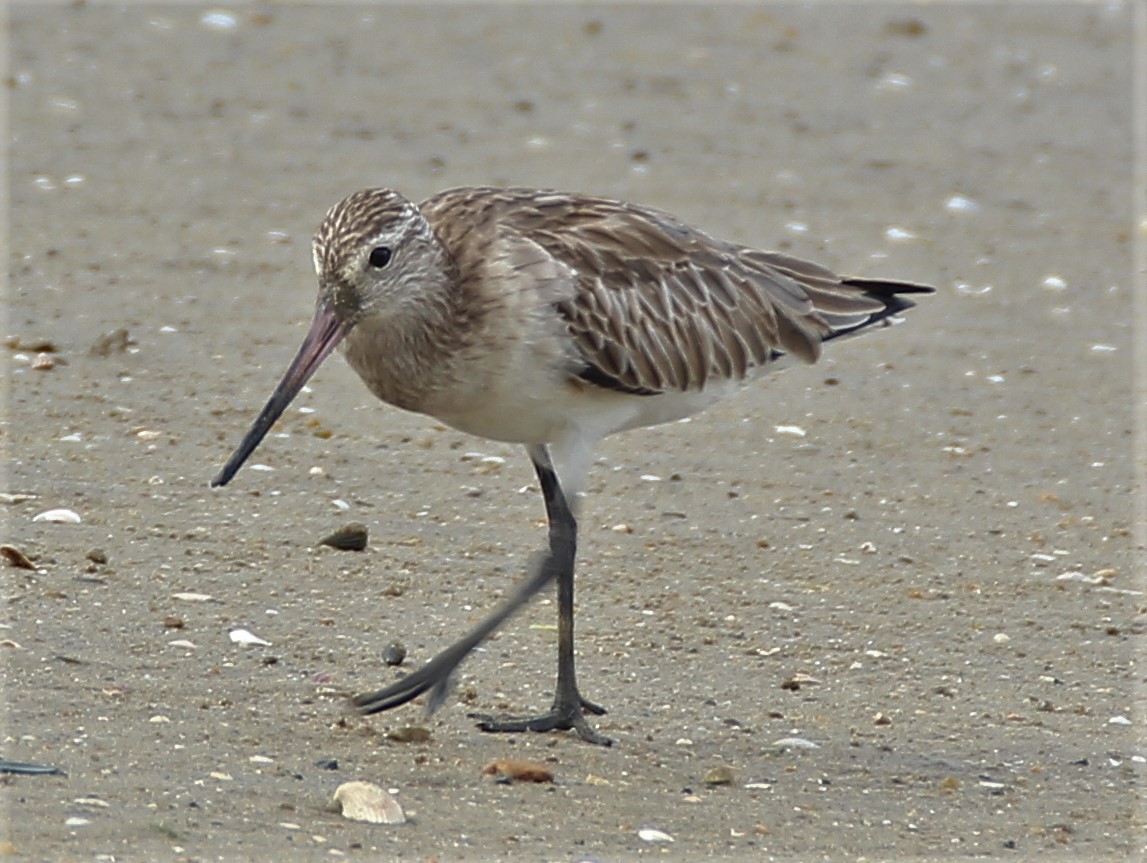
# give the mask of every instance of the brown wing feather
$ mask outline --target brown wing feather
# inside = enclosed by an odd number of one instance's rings
[[[466,205],[529,237],[571,271],[576,282],[573,297],[556,302],[587,369],[578,372],[588,380],[636,393],[699,390],[712,380],[738,379],[783,353],[814,363],[822,342],[837,333],[855,329],[912,305],[895,294],[928,289],[908,284],[843,279],[824,267],[792,257],[721,242],[663,212],[612,200],[528,189],[464,189],[439,193],[433,203],[457,205],[466,197]]]

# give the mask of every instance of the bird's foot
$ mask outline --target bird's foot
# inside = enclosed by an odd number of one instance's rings
[[[532,717],[513,717],[476,713],[467,714],[471,718],[479,720],[478,727],[483,731],[501,733],[513,733],[530,731],[543,732],[554,730],[574,730],[586,742],[611,747],[613,740],[596,732],[585,718],[586,712],[598,715],[605,715],[605,709],[579,696],[576,700],[563,703],[555,703],[554,707],[547,713]]]

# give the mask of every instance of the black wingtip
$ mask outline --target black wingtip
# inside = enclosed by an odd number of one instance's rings
[[[885,326],[890,323],[889,319],[916,306],[915,302],[906,295],[924,295],[935,293],[935,287],[916,283],[860,278],[846,278],[841,280],[841,284],[858,289],[872,299],[882,304],[883,308],[878,309],[859,321],[849,323],[834,329],[823,341],[834,340],[853,335],[883,322]]]
[[[863,278],[848,278],[842,280],[842,284],[859,289],[872,298],[885,304],[886,310],[883,314],[877,313],[877,319],[915,306],[915,302],[904,295],[925,295],[935,293],[936,289],[932,286],[916,283]]]

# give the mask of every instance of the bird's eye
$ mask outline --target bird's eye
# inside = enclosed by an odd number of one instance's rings
[[[390,247],[379,246],[374,248],[371,252],[369,258],[369,262],[371,266],[382,269],[390,262],[392,255]]]

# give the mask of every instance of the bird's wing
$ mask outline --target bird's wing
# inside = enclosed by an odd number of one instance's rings
[[[851,331],[913,304],[894,297],[898,290],[911,291],[915,286],[842,279],[824,267],[776,253],[761,252],[721,242],[663,212],[610,200],[531,191],[531,207],[514,206],[503,213],[521,231],[571,269],[577,282],[573,297],[557,304],[587,367],[577,373],[592,383],[641,394],[702,389],[711,380],[741,379],[753,368],[788,353],[810,363],[818,357],[821,342],[838,332]]]

